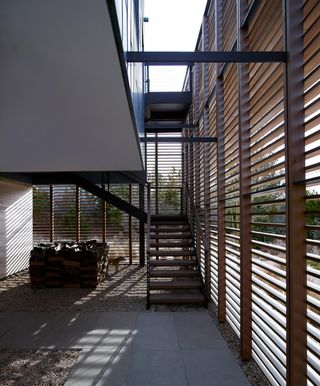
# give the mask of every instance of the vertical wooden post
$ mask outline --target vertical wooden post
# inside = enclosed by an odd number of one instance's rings
[[[304,146],[304,96],[303,79],[304,75],[303,68],[303,16],[302,12],[303,0],[290,1],[286,0],[284,4],[285,16],[285,46],[288,53],[288,61],[285,66],[285,132],[286,166],[286,196],[287,262],[287,385],[296,385],[303,386],[307,384],[306,370],[306,359],[307,355],[306,348],[307,341],[306,330],[306,294],[305,221],[304,217],[305,203],[305,184],[295,184],[295,181],[305,180]]]
[[[204,143],[204,217],[204,223],[205,237],[207,241],[208,250],[207,250],[205,258],[205,283],[206,287],[207,301],[211,301],[211,270],[210,247],[210,143]],[[208,76],[208,63],[202,63],[203,101],[204,110],[203,117],[204,131],[203,136],[210,137],[209,122],[209,114],[208,99],[209,95]],[[208,51],[208,16],[203,16],[202,29],[202,51]]]
[[[217,189],[218,211],[218,318],[219,322],[224,322],[226,319],[226,268],[225,245],[225,218],[224,214],[225,200],[224,163],[224,91],[223,78],[221,77],[217,77],[216,84],[216,116],[217,138]],[[222,0],[216,0],[215,11],[216,40],[215,45],[217,51],[222,50]],[[218,76],[221,65],[217,65],[217,75]]]
[[[240,297],[240,328],[241,358],[248,361],[251,357],[252,343],[252,317],[251,313],[252,303],[251,253],[251,227],[250,214],[251,210],[250,183],[250,103],[248,63],[237,63],[238,77],[238,84],[239,138],[240,200]],[[242,21],[246,13],[247,7],[247,0],[237,0],[237,35],[238,51],[248,51],[247,36],[247,29],[241,29]]]
[[[199,144],[194,143],[192,146],[193,147],[194,165],[194,191],[192,197],[194,200],[195,206],[197,211],[199,211],[200,205],[200,149]],[[200,119],[203,119],[199,115],[199,69],[200,63],[194,63],[194,89],[195,93],[194,104],[194,116],[196,119],[196,121],[200,123]],[[199,258],[201,254],[200,237],[199,232],[196,232],[195,237],[196,235],[196,251]],[[195,130],[195,135],[198,137],[200,134],[199,125]]]
[[[128,223],[129,231],[129,264],[132,265],[132,216],[133,215],[129,214],[129,225]],[[132,204],[132,186],[133,185],[129,184],[129,203]]]

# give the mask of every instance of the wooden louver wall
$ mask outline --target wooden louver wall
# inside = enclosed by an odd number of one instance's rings
[[[137,263],[139,258],[139,222],[131,216],[110,205],[86,191],[74,185],[42,185],[40,186],[35,186],[33,192],[33,233],[34,244],[61,241],[83,241],[95,239],[100,242],[107,242],[110,246],[109,256],[124,256],[127,263]],[[129,202],[131,201],[133,205],[138,206],[138,188],[136,185],[118,184],[116,185],[110,185],[110,191]]]
[[[320,131],[320,5],[318,0],[302,0],[297,2],[240,0],[232,1],[213,0],[208,3],[196,49],[201,51],[207,38],[209,50],[281,51],[287,49],[291,60],[287,63],[215,64],[195,64],[193,68],[193,103],[187,122],[197,124],[199,128],[196,136],[205,132],[218,137],[218,144],[210,147],[209,166],[204,163],[204,145],[188,144],[183,145],[183,181],[189,185],[195,203],[201,215],[202,227],[206,229],[205,218],[209,217],[210,262],[204,262],[202,244],[198,246],[202,261],[202,270],[211,267],[207,285],[213,303],[217,306],[219,321],[227,321],[240,338],[242,359],[254,358],[272,385],[320,385],[320,373]],[[240,28],[251,5],[253,10],[244,28]],[[184,129],[184,136],[195,135],[191,129]],[[292,74],[300,75],[304,80],[303,85]],[[299,63],[300,48],[299,43],[303,49],[303,57]],[[209,198],[210,208],[205,207],[205,198]],[[304,151],[300,140],[304,135]],[[303,119],[299,120],[303,108]]]

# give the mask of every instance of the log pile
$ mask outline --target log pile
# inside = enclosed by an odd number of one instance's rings
[[[31,283],[32,288],[43,288],[47,287],[52,288],[93,288],[106,278],[107,271],[108,245],[105,243],[99,243],[94,240],[86,242],[76,243],[65,242],[50,244],[40,244],[32,249],[30,256],[29,270]]]

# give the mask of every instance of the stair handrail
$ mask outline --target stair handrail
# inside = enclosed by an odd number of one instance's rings
[[[150,182],[147,182],[147,244],[146,248],[147,266],[147,309],[151,308],[150,307],[150,246],[151,220],[151,186]]]
[[[191,193],[189,188],[188,185],[185,185],[185,186],[187,193],[187,197],[189,198],[190,206],[196,221],[196,225],[199,231],[200,236],[202,240],[205,252],[208,252],[209,250],[209,246],[207,240],[205,236],[201,225],[199,213],[196,207],[195,206],[191,196]],[[191,229],[192,231],[193,234],[193,229]]]
[[[187,194],[187,201],[189,200],[190,204],[190,208],[193,215],[189,220],[190,228],[193,239],[194,241],[195,237],[194,236],[193,221],[192,217],[194,216],[195,220],[195,224],[197,228],[197,232],[198,232],[202,241],[204,250],[205,257],[205,261],[210,258],[209,257],[209,247],[208,242],[204,234],[203,229],[201,225],[199,213],[192,199],[190,190],[187,184],[184,184]],[[201,275],[203,287],[204,295],[207,299],[207,292],[202,275]],[[200,269],[201,265],[200,257],[196,251],[196,256],[198,263]],[[188,205],[186,205],[186,214],[188,218],[188,213],[187,211]],[[208,280],[207,276],[206,278],[206,282]]]

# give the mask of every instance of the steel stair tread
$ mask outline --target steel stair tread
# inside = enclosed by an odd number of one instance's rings
[[[171,233],[173,234],[151,234],[150,237],[152,239],[190,239],[191,241],[191,235],[188,233],[182,234],[184,233],[177,234]]]
[[[184,220],[177,220],[169,221],[155,220],[151,220],[151,226],[157,225],[158,226],[178,226],[176,225],[182,226],[186,226],[188,225],[186,221]]]
[[[199,272],[195,270],[189,270],[173,269],[169,270],[169,269],[162,270],[154,268],[150,270],[150,277],[195,277],[199,276]]]
[[[157,251],[150,251],[150,256],[193,256],[195,255],[195,251],[194,250],[186,251],[165,250]]]
[[[187,221],[187,217],[184,215],[151,215],[151,221],[156,220],[166,221],[179,220]]]
[[[160,266],[158,267],[165,266],[195,266],[197,265],[197,261],[195,259],[191,260],[175,259],[170,260],[168,259],[162,259],[160,260],[151,260],[150,263],[149,263],[151,267],[155,267]]]
[[[191,242],[161,242],[163,243],[156,242],[152,242],[150,246],[152,248],[159,248],[168,247],[177,248],[192,247],[193,245],[194,244],[190,241]]]
[[[150,294],[150,303],[153,304],[180,304],[185,303],[183,304],[191,303],[189,304],[196,303],[202,303],[206,302],[204,296],[200,293],[195,293],[193,294]]]
[[[189,227],[185,226],[187,227],[179,227],[181,228],[174,227],[170,227],[162,228],[164,227],[159,228],[153,227],[151,228],[150,233],[179,233],[183,232],[186,233],[190,233]]]
[[[174,280],[170,281],[152,281],[150,284],[150,290],[168,290],[173,289],[171,290],[178,289],[200,289],[201,287],[201,282],[198,280]]]

